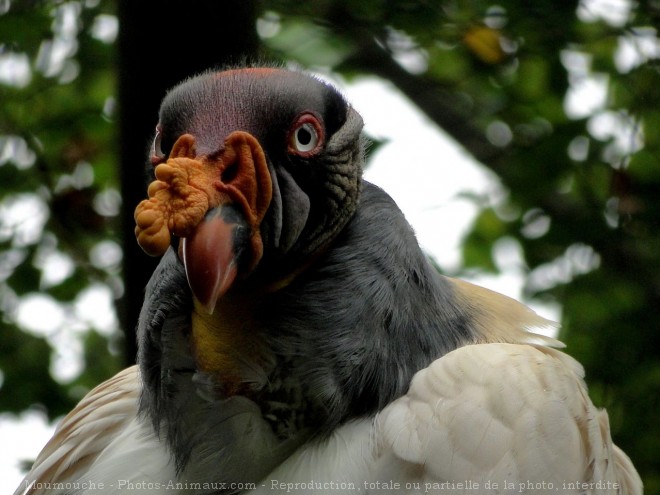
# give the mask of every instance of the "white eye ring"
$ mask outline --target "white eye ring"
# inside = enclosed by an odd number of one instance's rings
[[[159,124],[156,129],[156,134],[153,141],[151,148],[151,162],[154,166],[164,161],[165,161],[165,155],[161,148],[162,138],[162,130]]]
[[[162,136],[160,130],[158,130],[155,136],[154,140],[152,144],[152,154],[159,157],[163,157],[165,155],[164,154],[161,148]]]
[[[318,146],[319,140],[319,136],[315,126],[308,122],[305,122],[294,130],[291,139],[291,145],[297,152],[306,153],[312,151]]]
[[[298,115],[290,128],[287,137],[287,152],[303,158],[310,158],[318,153],[322,150],[325,140],[325,131],[322,122],[318,116],[313,113],[308,111]]]

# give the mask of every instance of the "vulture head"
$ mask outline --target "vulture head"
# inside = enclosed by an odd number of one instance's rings
[[[151,188],[166,187],[172,192],[179,182],[201,169],[207,173],[188,181],[185,190],[171,194],[159,206],[164,208],[163,234],[177,233],[182,238],[177,247],[195,297],[209,312],[213,312],[217,301],[235,282],[242,286],[245,280],[256,281],[263,287],[289,278],[322,251],[343,228],[354,213],[358,202],[363,155],[361,138],[362,120],[335,89],[303,73],[267,68],[244,68],[200,75],[188,80],[171,90],[162,103],[150,160],[160,180]],[[154,247],[153,209],[145,208],[136,215],[139,242],[146,250],[161,254],[163,246]]]

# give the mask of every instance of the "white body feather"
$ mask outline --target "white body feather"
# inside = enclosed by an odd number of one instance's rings
[[[273,490],[300,493],[396,493],[481,494],[506,493],[642,494],[641,481],[627,456],[612,444],[606,412],[597,410],[588,398],[582,376],[582,368],[575,360],[557,350],[529,345],[491,343],[462,347],[448,354],[417,374],[408,393],[388,406],[373,420],[364,420],[346,425],[337,431],[329,441],[321,445],[304,447],[272,473],[254,493],[266,493]]]
[[[138,417],[138,402],[141,382],[137,365],[124,370],[91,391],[60,423],[53,437],[39,454],[32,469],[24,479],[13,495],[126,492],[138,486],[141,493],[162,493],[154,486],[153,481],[174,479],[174,467],[164,446],[155,436],[150,422]]]
[[[546,347],[526,344],[487,343],[466,346],[449,353],[415,375],[408,393],[390,404],[374,418],[355,421],[342,426],[326,441],[304,445],[253,489],[251,493],[416,493],[469,494],[513,493],[642,494],[642,483],[628,458],[611,441],[607,413],[597,410],[588,398],[581,366],[566,354]],[[164,444],[154,436],[150,422],[137,416],[139,374],[134,366],[96,388],[66,417],[15,494],[93,493],[103,483],[103,493],[125,492],[132,487],[142,493],[159,492],[178,483]],[[57,482],[68,488],[57,490]]]

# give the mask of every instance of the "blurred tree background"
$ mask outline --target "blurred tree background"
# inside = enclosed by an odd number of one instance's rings
[[[93,0],[59,1],[1,0],[0,11],[0,411],[15,413],[41,406],[52,419],[68,411],[86,391],[134,359],[133,331],[145,283],[155,263],[137,249],[133,236],[132,210],[145,193],[144,164],[161,97],[176,82],[207,67],[257,58],[284,61],[351,80],[370,75],[389,81],[478,161],[498,176],[504,189],[499,198],[470,196],[481,210],[463,244],[463,267],[454,276],[499,271],[493,252],[503,238],[518,245],[525,261],[526,298],[556,302],[563,308],[560,337],[586,369],[592,400],[609,411],[614,441],[628,453],[643,477],[647,494],[660,494],[660,359],[660,3],[652,0],[515,1],[389,0],[320,0],[305,3],[281,0],[163,2]],[[114,300],[113,317],[99,324],[96,303]],[[573,104],[589,93],[590,108]],[[40,314],[50,314],[47,324],[37,323]]]

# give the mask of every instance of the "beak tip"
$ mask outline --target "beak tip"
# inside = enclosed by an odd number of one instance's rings
[[[214,300],[211,300],[205,303],[200,302],[202,301],[196,300],[200,303],[199,304],[204,311],[207,315],[212,316],[215,310],[215,306],[218,300],[214,298]]]

